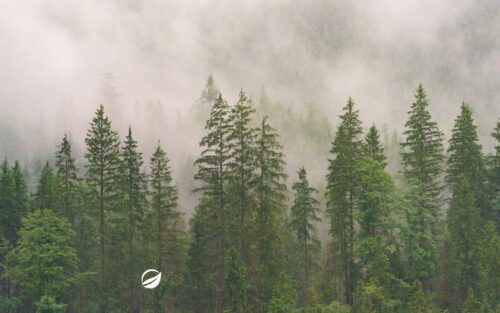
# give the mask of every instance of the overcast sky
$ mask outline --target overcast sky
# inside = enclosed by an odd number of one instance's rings
[[[422,82],[432,103],[431,109],[443,129],[448,132],[462,100],[469,102],[475,111],[483,137],[492,130],[499,116],[500,98],[500,15],[498,1],[447,0],[275,1],[189,1],[129,0],[73,1],[48,0],[44,1],[2,0],[0,4],[0,123],[25,137],[37,137],[43,131],[45,139],[59,138],[66,130],[80,135],[100,101],[98,92],[104,73],[111,72],[115,77],[117,89],[125,106],[141,105],[150,99],[161,100],[168,116],[184,115],[198,96],[208,75],[213,74],[224,95],[230,100],[235,99],[240,88],[244,89],[255,99],[264,85],[273,98],[299,109],[305,103],[313,103],[335,123],[341,108],[350,95],[358,105],[364,122],[388,123],[395,130],[402,127],[417,84]]]

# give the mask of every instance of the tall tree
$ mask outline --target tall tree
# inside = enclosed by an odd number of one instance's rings
[[[485,193],[486,173],[482,148],[478,141],[477,129],[472,116],[472,110],[468,104],[462,103],[460,113],[455,120],[455,124],[452,130],[452,136],[449,142],[448,155],[448,166],[446,180],[453,194],[456,195],[455,188],[461,185],[461,178],[466,179],[469,183],[473,196],[475,206],[481,209],[484,217],[488,217],[485,211],[487,206]]]
[[[284,218],[286,194],[287,188],[285,182],[287,176],[284,171],[285,164],[285,156],[282,151],[282,147],[279,142],[279,136],[276,130],[269,123],[267,117],[264,117],[258,129],[257,146],[257,174],[253,181],[257,201],[255,222],[256,258],[255,273],[252,272],[254,278],[255,294],[264,306],[254,309],[259,312],[267,309],[266,305],[270,299],[273,284],[281,270],[283,255],[281,249],[282,244],[281,231],[281,224]]]
[[[60,145],[59,144],[58,149],[55,155],[55,163],[57,180],[60,186],[60,193],[59,205],[62,210],[62,214],[73,224],[75,216],[74,207],[74,191],[75,184],[77,181],[77,171],[75,163],[75,160],[72,155],[71,143],[70,143],[66,134],[65,134]]]
[[[225,285],[225,290],[226,308],[224,312],[231,313],[242,313],[247,311],[247,285],[246,270],[239,257],[235,249],[232,246],[227,252],[226,260],[227,268],[226,266]]]
[[[57,182],[53,172],[53,170],[48,161],[47,161],[41,172],[37,188],[35,199],[36,207],[44,209],[47,208],[53,209],[56,207],[57,199]]]
[[[310,284],[310,279],[315,257],[319,251],[320,245],[316,235],[316,228],[315,223],[320,222],[318,205],[319,201],[315,199],[313,195],[317,190],[309,186],[306,169],[302,167],[298,172],[299,180],[293,186],[295,196],[293,205],[291,209],[291,215],[290,220],[291,226],[300,245],[300,261],[301,274],[299,279],[300,283],[300,302],[301,306],[305,306],[308,302],[308,295]]]
[[[341,121],[339,126],[330,151],[334,158],[329,161],[327,180],[327,212],[330,217],[330,232],[332,236],[332,251],[336,254],[333,258],[336,263],[336,276],[340,282],[339,299],[342,303],[352,304],[356,276],[353,251],[354,247],[354,215],[357,181],[356,165],[363,153],[362,128],[358,112],[354,107],[353,99],[349,98],[347,105],[343,108],[344,114],[340,115]]]
[[[202,207],[199,207],[190,222],[190,228],[191,238],[187,260],[187,269],[184,281],[183,299],[184,307],[188,309],[188,312],[199,313],[213,312],[215,295],[215,289],[212,276],[210,262],[210,254],[206,244],[208,242],[209,231],[208,233],[204,213]]]
[[[93,118],[85,140],[87,147],[87,151],[85,157],[88,163],[86,166],[87,172],[87,179],[90,185],[95,189],[96,195],[97,216],[99,249],[99,283],[100,305],[102,310],[106,310],[107,301],[105,283],[106,259],[107,245],[109,237],[107,226],[108,217],[109,213],[116,209],[120,169],[120,155],[118,134],[112,129],[110,121],[104,112],[104,107],[100,105]]]
[[[135,291],[137,273],[142,248],[139,231],[143,223],[144,215],[144,211],[146,204],[146,175],[140,170],[143,163],[142,154],[137,151],[137,144],[132,135],[131,127],[130,126],[121,151],[121,171],[120,188],[123,195],[122,202],[125,220],[123,221],[125,232],[124,234],[127,239],[127,243],[124,247],[124,255],[127,265],[127,273],[125,280],[128,286],[128,303],[130,313],[137,311],[139,306],[136,289]]]
[[[230,113],[230,107],[220,94],[213,106],[205,128],[208,132],[206,136],[201,140],[200,145],[203,149],[200,157],[195,161],[198,171],[194,178],[201,182],[201,186],[196,190],[202,192],[202,199],[198,207],[205,206],[200,210],[207,210],[210,217],[211,226],[210,230],[214,232],[213,236],[207,237],[215,241],[215,249],[213,252],[213,259],[215,267],[216,283],[217,294],[216,299],[216,312],[221,313],[224,309],[225,258],[227,243],[227,227],[226,220],[227,218],[228,192],[226,188],[230,178],[231,147],[228,140],[231,129],[231,125],[229,117]]]
[[[20,211],[16,208],[16,185],[13,172],[7,160],[4,160],[0,168],[0,228],[2,237],[8,240],[10,244],[15,244],[17,239],[17,232],[20,226],[21,218],[24,212]]]
[[[364,147],[365,151],[365,155],[372,158],[380,163],[383,167],[387,167],[386,155],[385,157],[384,148],[380,141],[380,137],[379,132],[375,125],[372,125],[369,129],[367,134],[365,138],[365,143]]]
[[[180,280],[178,276],[182,271],[182,257],[184,254],[184,236],[182,228],[181,230],[182,215],[177,209],[178,202],[177,189],[173,182],[168,158],[159,143],[150,160],[150,190],[149,195],[151,211],[149,225],[151,225],[150,231],[152,244],[154,248],[156,259],[156,268],[174,279],[174,286],[178,284]],[[155,299],[156,307],[155,306],[156,313],[160,313],[165,300],[165,292],[159,295],[156,295]]]
[[[498,231],[500,231],[500,120],[496,125],[495,129],[491,134],[496,141],[495,148],[495,154],[488,156],[487,160],[488,170],[488,175],[487,192],[489,196],[488,198],[490,203],[491,212],[490,213],[489,219],[493,220]]]
[[[251,102],[241,89],[238,101],[231,111],[230,119],[232,126],[231,131],[227,139],[231,141],[231,160],[229,164],[229,169],[231,172],[230,187],[230,192],[232,196],[230,201],[231,211],[231,219],[235,221],[230,223],[231,227],[230,232],[234,240],[241,259],[244,264],[249,265],[250,251],[249,253],[251,224],[254,214],[255,200],[251,193],[252,189],[251,182],[255,174],[256,144],[256,129],[252,128],[250,124],[255,111]]]
[[[429,209],[433,215],[436,215],[436,211],[441,202],[440,195],[442,187],[439,181],[443,168],[443,134],[438,128],[436,122],[432,121],[428,108],[430,104],[428,100],[422,85],[418,85],[416,99],[408,113],[409,117],[405,125],[406,129],[404,132],[405,140],[402,144],[404,150],[401,154],[404,168],[404,174],[408,183],[420,186],[424,192],[430,196],[433,201],[432,205]]]
[[[406,137],[402,145],[404,150],[401,154],[404,168],[404,176],[408,185],[413,189],[418,190],[419,197],[411,201],[413,205],[407,216],[409,228],[415,231],[406,233],[413,238],[420,238],[413,242],[419,246],[411,248],[414,259],[410,257],[409,264],[415,268],[409,269],[408,273],[414,273],[427,289],[427,282],[434,273],[435,269],[435,252],[438,228],[437,226],[439,209],[442,203],[441,194],[442,186],[440,180],[443,163],[443,135],[432,118],[428,110],[429,102],[422,86],[419,84],[414,101],[409,112],[409,117],[405,125],[406,129],[404,133]],[[413,255],[420,252],[419,256]]]

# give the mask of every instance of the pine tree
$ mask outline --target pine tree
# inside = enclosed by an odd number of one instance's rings
[[[490,155],[487,159],[488,171],[488,175],[487,192],[489,196],[489,205],[491,209],[490,216],[487,217],[494,222],[498,231],[500,231],[500,120],[496,125],[495,129],[491,134],[496,141],[495,148],[495,155]]]
[[[461,109],[461,113],[457,116],[449,143],[448,154],[449,152],[447,175],[446,180],[453,194],[457,194],[454,190],[457,186],[461,184],[461,177],[467,180],[473,194],[474,206],[481,209],[484,217],[489,217],[486,213],[486,197],[485,193],[486,173],[481,145],[478,143],[477,128],[474,124],[471,107],[467,103],[462,103]]]
[[[285,204],[287,188],[285,182],[287,176],[284,172],[285,163],[284,156],[277,132],[268,122],[267,117],[264,117],[258,130],[257,145],[257,174],[252,183],[255,187],[256,201],[257,201],[255,222],[256,258],[256,271],[254,275],[256,293],[260,303],[267,304],[271,296],[273,283],[281,270],[282,251],[281,250],[282,240],[280,234],[281,230],[280,228],[284,215],[286,206]],[[263,311],[267,309],[265,306],[254,310]]]
[[[300,276],[300,302],[301,306],[305,306],[308,302],[307,296],[310,286],[310,278],[315,257],[320,248],[320,244],[316,235],[316,228],[315,223],[321,222],[318,216],[319,210],[318,206],[319,202],[312,195],[318,191],[309,186],[306,170],[302,167],[298,172],[299,180],[293,186],[295,197],[293,205],[291,209],[291,216],[290,218],[291,226],[299,243],[300,247],[301,262],[300,267],[302,272]]]
[[[342,122],[339,126],[330,151],[335,158],[329,161],[329,172],[327,176],[327,212],[330,217],[330,232],[332,236],[332,250],[336,255],[332,257],[336,263],[336,276],[340,282],[340,295],[342,303],[352,304],[356,277],[353,251],[354,247],[354,215],[357,181],[356,165],[362,155],[363,145],[361,138],[362,129],[358,111],[354,110],[354,103],[350,97],[347,104],[343,109],[345,113],[340,116]]]
[[[58,149],[55,155],[55,159],[56,175],[60,188],[59,206],[62,212],[61,212],[71,223],[73,226],[75,217],[74,206],[74,196],[75,198],[74,190],[77,179],[77,171],[75,163],[75,160],[72,155],[71,145],[66,134],[65,134],[60,145],[59,144]]]
[[[206,120],[210,113],[212,107],[219,97],[220,91],[216,84],[212,75],[209,75],[206,82],[205,87],[202,92],[199,99],[197,101],[194,108],[194,112],[198,120],[202,121]]]
[[[247,302],[247,284],[246,271],[235,249],[232,247],[227,251],[226,262],[225,288],[224,292],[225,294],[226,308],[224,312],[233,313],[241,313],[246,312]]]
[[[7,239],[10,243],[15,244],[17,237],[17,231],[20,225],[21,217],[21,212],[15,211],[15,184],[12,170],[7,160],[4,160],[1,166],[0,181],[0,225],[3,237]]]
[[[37,188],[35,199],[36,207],[38,208],[47,209],[45,208],[53,209],[56,207],[57,199],[57,184],[56,179],[54,175],[53,170],[48,161],[47,161],[44,166],[41,173]]]
[[[405,125],[406,129],[404,133],[406,137],[402,145],[404,150],[401,154],[404,168],[404,176],[409,187],[418,191],[417,199],[412,200],[411,210],[407,215],[407,222],[410,230],[407,234],[416,240],[411,243],[418,245],[408,250],[415,258],[410,257],[409,263],[411,267],[408,272],[416,275],[427,289],[427,281],[435,272],[435,258],[437,233],[438,211],[442,201],[440,195],[442,188],[440,181],[443,160],[442,147],[443,134],[439,130],[436,123],[431,120],[431,116],[428,110],[429,103],[421,84],[417,90],[416,99],[409,112],[409,118]]]
[[[235,221],[230,223],[231,227],[230,232],[244,264],[249,264],[249,256],[251,222],[254,215],[255,200],[251,194],[252,190],[251,182],[255,174],[255,169],[256,149],[255,145],[256,137],[256,130],[250,126],[255,110],[252,105],[241,89],[239,99],[235,106],[232,108],[230,118],[232,126],[228,139],[231,143],[231,160],[229,164],[230,176],[230,192],[232,196],[230,205],[232,210],[230,218]]]
[[[386,158],[383,147],[380,141],[380,136],[378,131],[374,124],[369,129],[369,130],[365,138],[365,145],[364,147],[365,151],[365,155],[372,158],[377,161],[385,168],[387,165]]]
[[[415,96],[416,100],[412,105],[409,113],[409,118],[405,125],[406,129],[404,133],[406,138],[402,145],[405,151],[401,153],[403,162],[405,178],[409,184],[420,186],[425,193],[428,194],[433,201],[433,205],[429,209],[433,215],[437,214],[436,210],[441,202],[439,195],[442,188],[439,179],[442,172],[442,165],[444,157],[442,153],[443,147],[442,141],[443,135],[437,126],[436,122],[432,121],[428,108],[430,104],[423,89],[422,85],[419,85]]]
[[[187,260],[187,270],[184,282],[184,305],[188,310],[188,312],[201,313],[213,312],[215,293],[215,289],[212,276],[208,250],[205,243],[208,242],[208,234],[206,222],[200,207],[190,221],[191,227],[191,238]]]
[[[455,178],[459,181],[454,184],[454,195],[451,201],[448,213],[448,220],[449,242],[450,247],[449,256],[450,286],[457,302],[459,303],[465,299],[469,288],[477,289],[480,277],[477,259],[481,236],[481,226],[479,210],[474,205],[474,194],[466,177],[462,176]]]
[[[111,122],[105,114],[103,106],[100,105],[93,118],[85,140],[87,147],[87,153],[84,155],[88,162],[86,166],[87,172],[87,180],[91,186],[95,189],[96,194],[97,220],[97,227],[99,246],[99,283],[100,305],[102,310],[106,310],[107,301],[105,283],[105,272],[107,268],[106,258],[107,252],[107,245],[109,237],[109,232],[107,225],[110,212],[116,210],[120,168],[120,160],[119,139],[117,134],[111,127]]]
[[[216,246],[212,256],[216,278],[217,297],[216,298],[216,312],[221,313],[224,309],[224,285],[225,259],[227,243],[227,219],[228,191],[226,190],[230,177],[231,146],[228,139],[231,130],[231,126],[229,118],[230,108],[220,94],[218,99],[213,105],[210,116],[205,127],[208,133],[201,141],[200,145],[203,149],[201,156],[195,161],[198,171],[194,178],[201,182],[201,187],[196,190],[202,192],[202,199],[199,205],[200,209],[208,211],[207,216],[210,216],[209,224],[211,223],[209,230],[214,232],[213,236],[205,237],[214,240]]]
[[[15,201],[15,209],[17,213],[18,211],[19,216],[23,216],[27,213],[28,209],[28,205],[29,201],[27,188],[25,180],[19,162],[15,161],[12,171],[14,182],[15,189],[14,193]]]
[[[128,301],[130,312],[137,310],[139,306],[135,288],[139,260],[141,259],[141,251],[143,248],[140,239],[140,229],[143,223],[144,215],[144,211],[146,204],[146,176],[142,173],[141,168],[143,164],[142,154],[137,151],[137,142],[133,139],[131,127],[129,127],[128,133],[125,139],[121,152],[121,171],[120,188],[123,195],[122,205],[124,210],[123,215],[125,219],[123,222],[124,226],[119,227],[125,229],[124,235],[127,241],[124,247],[124,257],[127,261],[127,272],[125,280],[128,286]],[[122,274],[124,269],[119,269]],[[116,246],[120,245],[117,242]]]
[[[184,251],[184,244],[185,240],[183,231],[181,228],[182,217],[181,213],[177,211],[178,200],[177,189],[173,182],[168,158],[159,143],[150,160],[150,190],[149,195],[151,211],[149,224],[151,229],[151,242],[154,248],[154,255],[157,259],[156,268],[174,279],[174,284],[177,285],[180,280],[179,273],[182,273],[182,266]],[[157,313],[161,312],[161,304],[164,303],[165,294],[155,294],[155,301],[156,305],[155,309]]]

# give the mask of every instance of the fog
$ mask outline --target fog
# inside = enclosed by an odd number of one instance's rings
[[[499,115],[500,99],[500,8],[496,0],[475,1],[469,0],[293,1],[110,1],[12,1],[0,1],[0,157],[27,159],[36,154],[49,157],[65,131],[69,133],[82,151],[86,127],[99,103],[107,104],[102,89],[110,72],[119,109],[111,114],[122,134],[129,122],[145,142],[140,142],[146,152],[160,139],[166,140],[167,149],[175,164],[186,160],[186,151],[196,146],[200,138],[194,136],[185,122],[183,129],[175,128],[176,123],[189,117],[191,107],[198,97],[209,74],[213,74],[225,98],[233,103],[241,87],[257,102],[263,86],[272,98],[300,112],[306,103],[311,103],[334,123],[349,95],[355,100],[365,125],[387,123],[390,129],[401,130],[418,83],[423,83],[432,104],[431,110],[447,136],[463,99],[471,104],[478,122],[481,139],[486,149],[491,150],[489,135]],[[156,103],[166,115],[163,127],[152,129],[147,117],[148,103]]]

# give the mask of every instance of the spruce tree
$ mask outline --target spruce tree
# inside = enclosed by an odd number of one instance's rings
[[[453,194],[456,195],[455,188],[461,184],[461,177],[467,180],[473,194],[474,202],[474,206],[481,209],[483,217],[489,217],[486,213],[486,197],[485,193],[486,173],[481,145],[478,143],[477,128],[474,123],[470,106],[466,103],[462,103],[461,108],[461,113],[457,116],[454,127],[452,131],[452,136],[449,142],[448,155],[448,166],[446,180]]]
[[[332,236],[332,245],[333,259],[336,264],[336,276],[340,283],[340,296],[343,303],[352,304],[356,277],[354,259],[354,214],[356,197],[357,179],[356,166],[362,155],[363,150],[361,121],[357,110],[354,110],[354,103],[350,97],[347,104],[343,109],[344,114],[340,115],[341,123],[338,128],[330,151],[334,158],[329,161],[327,180],[327,212],[330,217],[330,232]]]
[[[433,201],[433,205],[429,209],[433,215],[437,214],[436,210],[441,202],[439,197],[442,187],[438,179],[442,175],[443,158],[443,135],[437,126],[436,122],[432,121],[431,116],[428,110],[429,102],[422,86],[423,85],[419,85],[415,97],[416,99],[408,113],[409,117],[405,125],[406,129],[404,132],[405,140],[402,144],[404,150],[401,154],[404,168],[404,174],[406,179],[409,184],[420,186],[424,192],[430,196]]]
[[[172,277],[175,288],[180,280],[179,274],[182,270],[185,240],[182,226],[182,214],[177,210],[178,200],[177,189],[173,182],[169,161],[162,147],[158,144],[150,160],[150,186],[149,197],[151,210],[149,221],[151,241],[153,254],[156,258],[156,268],[169,277]],[[161,312],[161,306],[165,301],[165,293],[156,294],[154,298],[155,304],[155,313]]]
[[[119,229],[125,229],[124,235],[128,242],[124,246],[124,255],[127,265],[126,278],[125,280],[128,286],[128,301],[130,312],[138,310],[139,306],[135,288],[139,267],[143,245],[141,244],[140,231],[143,224],[144,215],[144,211],[146,204],[146,175],[140,170],[143,163],[142,154],[137,151],[137,142],[133,139],[131,127],[130,126],[121,151],[121,167],[120,190],[123,196],[122,198],[123,214],[124,217],[123,224]],[[121,242],[123,238],[117,238]],[[119,271],[123,274],[123,268]],[[119,246],[119,242],[114,245]]]
[[[57,183],[56,178],[54,175],[53,170],[48,161],[47,161],[44,166],[41,173],[37,187],[35,198],[36,208],[49,209],[53,209],[56,207],[57,199]]]
[[[256,253],[256,272],[254,276],[255,280],[254,284],[259,302],[267,304],[271,296],[273,284],[283,265],[281,260],[283,256],[281,251],[282,239],[280,235],[281,230],[280,226],[284,217],[286,205],[285,204],[287,188],[285,182],[287,176],[284,172],[285,162],[285,156],[282,151],[282,147],[279,142],[279,136],[276,130],[269,123],[267,117],[264,117],[258,129],[256,158],[257,166],[257,173],[252,184],[254,185],[257,204],[256,207],[255,227]],[[264,307],[256,308],[259,312],[266,309],[265,305]]]
[[[417,199],[412,200],[411,211],[408,211],[407,222],[410,230],[407,234],[415,239],[412,244],[417,244],[418,247],[409,248],[409,266],[414,267],[409,269],[408,273],[414,273],[427,289],[427,282],[434,273],[435,269],[435,258],[437,234],[438,211],[442,203],[441,194],[442,186],[440,180],[443,163],[443,135],[432,118],[428,110],[429,102],[423,88],[419,84],[415,100],[408,113],[409,117],[405,125],[406,129],[404,133],[406,137],[402,145],[404,150],[401,154],[404,170],[404,177],[409,188],[418,191]],[[414,253],[421,254],[418,256]]]
[[[60,186],[59,199],[59,206],[62,212],[61,212],[71,223],[73,226],[75,217],[74,206],[75,191],[74,189],[77,182],[77,171],[75,163],[75,160],[72,155],[71,143],[70,143],[66,134],[65,134],[60,145],[59,144],[58,149],[55,155],[55,162],[57,182]]]
[[[460,304],[466,298],[469,287],[477,290],[480,279],[480,272],[478,259],[481,236],[481,229],[480,212],[474,205],[474,193],[465,175],[456,178],[457,180],[454,185],[454,193],[448,212],[449,256],[450,287],[455,300]]]
[[[286,273],[282,271],[277,277],[272,289],[272,296],[268,306],[267,313],[286,313],[295,311],[296,301],[297,297],[292,278]]]
[[[225,289],[224,291],[225,295],[226,308],[223,312],[232,313],[240,313],[247,312],[247,280],[245,267],[242,263],[235,249],[232,247],[227,251],[226,262]]]
[[[88,183],[94,188],[96,194],[95,198],[97,211],[95,213],[97,220],[97,229],[99,249],[99,285],[100,305],[102,310],[106,310],[107,301],[105,283],[105,272],[108,266],[106,262],[107,251],[107,247],[109,240],[108,219],[111,212],[117,210],[117,198],[120,173],[120,155],[118,134],[111,128],[111,122],[105,114],[103,106],[100,105],[96,112],[86,136],[85,141],[87,147],[87,151],[85,157],[88,163],[86,166],[87,171],[86,175]]]
[[[495,142],[495,154],[488,156],[487,160],[488,168],[488,177],[487,190],[489,202],[489,206],[491,209],[488,218],[494,222],[496,227],[499,232],[500,230],[500,120],[496,125],[495,129],[491,134]]]
[[[377,161],[385,168],[387,165],[384,149],[380,141],[380,137],[378,129],[373,124],[369,129],[367,134],[365,138],[365,146],[364,144],[365,155],[372,158]]]
[[[210,263],[210,254],[206,244],[209,238],[205,238],[210,235],[207,229],[207,221],[202,208],[198,208],[190,222],[190,231],[191,235],[187,261],[187,269],[184,281],[183,296],[184,307],[190,312],[197,313],[202,313],[213,312],[215,296],[215,288],[212,275],[212,267]]]
[[[210,223],[209,231],[213,232],[210,236],[204,237],[215,241],[215,247],[211,260],[213,261],[216,280],[215,282],[217,291],[216,302],[216,312],[221,313],[224,309],[224,289],[225,259],[227,244],[227,226],[228,196],[227,185],[230,179],[230,175],[231,147],[228,139],[231,131],[231,125],[229,117],[230,113],[230,107],[220,94],[213,106],[205,128],[208,132],[206,136],[202,138],[200,145],[203,150],[200,157],[195,161],[198,171],[194,178],[199,181],[202,185],[196,190],[202,193],[202,198],[198,206],[200,210],[205,210],[210,218],[207,222]]]
[[[251,222],[252,222],[254,215],[255,200],[251,193],[252,189],[251,182],[255,174],[256,144],[256,129],[252,128],[250,124],[255,111],[250,100],[245,95],[241,89],[238,101],[231,111],[230,119],[232,126],[228,139],[231,143],[231,160],[229,164],[230,176],[230,188],[231,198],[230,202],[231,210],[229,218],[233,221],[229,223],[231,227],[230,232],[231,236],[243,262],[248,265],[250,255],[249,248],[251,244],[250,239]]]
[[[319,201],[315,199],[313,195],[317,190],[309,186],[306,170],[302,167],[298,172],[299,180],[293,186],[295,196],[293,205],[291,209],[290,223],[300,247],[300,269],[301,273],[299,278],[300,284],[300,302],[301,306],[307,305],[308,301],[307,297],[310,286],[310,277],[312,272],[314,259],[321,247],[316,235],[316,228],[315,223],[321,222],[318,216],[319,210]]]
[[[19,228],[23,212],[16,211],[15,183],[12,170],[7,160],[4,160],[1,166],[0,171],[0,225],[3,237],[8,240],[10,244],[15,244],[17,239],[17,232]]]

